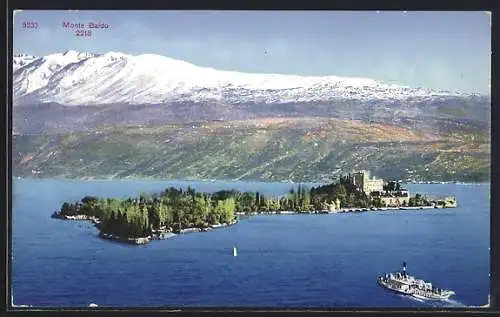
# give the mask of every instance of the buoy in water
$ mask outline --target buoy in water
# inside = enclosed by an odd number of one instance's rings
[[[237,255],[237,248],[235,247],[233,247],[233,256],[236,257]]]

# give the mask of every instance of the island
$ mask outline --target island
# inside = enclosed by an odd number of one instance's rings
[[[300,184],[297,189],[292,188],[287,194],[276,197],[269,197],[259,192],[242,192],[234,190],[223,190],[211,193],[199,192],[189,186],[186,190],[171,187],[159,193],[151,194],[141,193],[139,197],[123,199],[87,196],[74,203],[63,202],[60,210],[53,213],[52,218],[70,220],[91,220],[99,230],[100,238],[135,244],[145,244],[152,240],[163,239],[182,233],[208,231],[213,229],[232,225],[238,222],[238,215],[305,213],[361,212],[366,211],[456,207],[456,197],[439,198],[429,198],[417,193],[411,198],[408,190],[401,187],[400,183],[393,181],[386,182],[382,179],[370,178],[369,172],[361,171],[340,177],[338,181],[330,184],[308,188]]]

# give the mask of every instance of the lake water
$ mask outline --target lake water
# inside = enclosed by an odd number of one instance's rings
[[[157,192],[170,186],[186,188],[188,184],[200,191],[213,191],[221,189],[256,190],[269,194],[283,194],[293,185],[282,183],[129,181],[81,181],[20,179],[13,182],[13,248],[12,279],[15,304],[30,304],[36,307],[75,307],[96,303],[101,306],[138,307],[183,306],[294,307],[416,307],[482,305],[486,303],[489,290],[490,186],[486,184],[462,185],[408,185],[409,191],[439,195],[456,195],[460,207],[454,209],[315,215],[276,215],[247,217],[235,226],[219,229],[212,232],[181,235],[164,241],[156,241],[144,246],[132,246],[99,239],[95,228],[88,223],[56,220],[49,217],[65,201],[76,201],[87,195],[123,197],[144,192]],[[407,261],[409,273],[433,282],[438,287],[449,288],[457,292],[451,301],[435,303],[416,300],[389,292],[376,284],[376,276],[386,272],[399,270],[403,261]],[[232,255],[233,244],[238,247],[238,257]]]

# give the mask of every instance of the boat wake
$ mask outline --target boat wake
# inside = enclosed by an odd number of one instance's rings
[[[467,307],[467,305],[459,301],[452,299],[447,299],[449,300],[445,300],[444,302],[452,307]]]
[[[416,302],[422,303],[428,306],[435,307],[467,307],[467,305],[459,301],[451,299],[443,300],[420,299],[409,295],[398,294],[401,298],[405,298]]]
[[[467,305],[459,301],[452,299],[448,299],[446,300],[438,301],[435,303],[434,304],[435,307],[467,307]]]

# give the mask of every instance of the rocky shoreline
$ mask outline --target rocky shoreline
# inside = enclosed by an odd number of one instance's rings
[[[135,245],[143,245],[155,240],[164,240],[175,236],[179,234],[183,234],[199,232],[208,232],[214,229],[221,228],[233,225],[240,221],[236,218],[230,223],[214,224],[204,228],[193,227],[181,229],[177,234],[172,232],[171,228],[167,229],[163,228],[159,230],[154,230],[151,235],[144,237],[138,237],[134,238],[130,237],[121,237],[118,235],[105,233],[101,231],[98,236],[99,238],[113,241]],[[55,219],[66,220],[90,221],[99,229],[100,220],[96,217],[90,217],[86,215],[76,215],[72,216],[64,215],[56,211],[50,216]]]
[[[234,214],[238,215],[244,215],[248,216],[255,215],[274,215],[297,214],[332,214],[339,213],[362,212],[385,211],[408,210],[438,209],[449,208],[456,208],[456,203],[455,205],[445,206],[422,206],[400,207],[385,207],[377,208],[373,207],[369,208],[344,208],[336,210],[328,210],[306,211],[288,211],[256,212],[252,212],[248,213],[238,212]]]
[[[132,238],[127,238],[121,237],[117,235],[100,232],[99,235],[100,238],[114,241],[126,243],[136,245],[142,245],[150,242],[152,238],[151,237],[151,236],[146,237]]]

